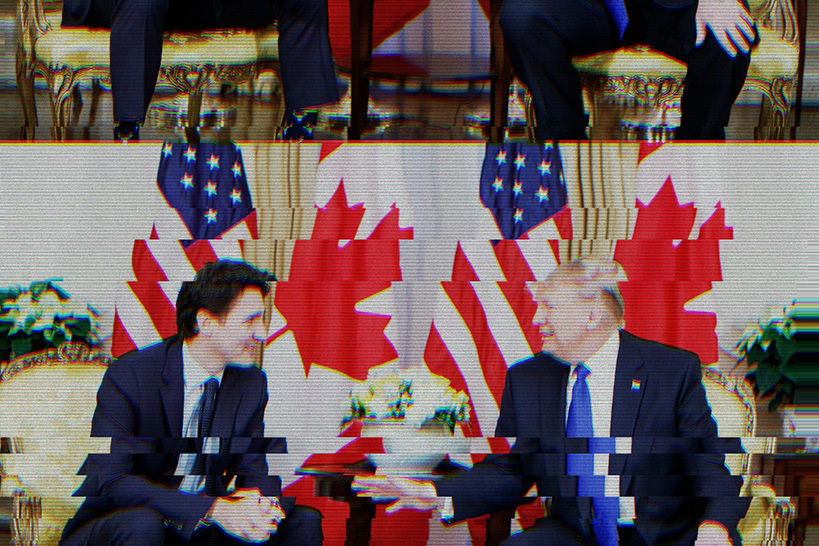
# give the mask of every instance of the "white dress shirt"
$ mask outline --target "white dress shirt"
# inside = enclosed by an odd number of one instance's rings
[[[198,436],[198,427],[200,410],[199,403],[204,390],[204,383],[212,378],[216,378],[220,385],[223,375],[223,371],[216,375],[211,375],[206,371],[195,361],[190,352],[187,343],[183,342],[182,352],[184,385],[183,390],[183,425],[182,436],[188,438],[194,438]],[[196,457],[196,453],[184,453],[180,455],[175,474],[184,476],[178,490],[193,494],[200,494],[204,489],[205,477],[189,475],[193,472]],[[219,438],[205,438],[203,448],[203,453],[219,453]]]

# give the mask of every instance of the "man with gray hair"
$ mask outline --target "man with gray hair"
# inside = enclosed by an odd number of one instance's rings
[[[699,359],[695,354],[638,338],[623,330],[624,304],[617,283],[627,280],[619,264],[586,257],[560,266],[544,281],[532,282],[529,287],[538,308],[533,321],[540,329],[543,351],[508,368],[495,436],[516,438],[509,455],[491,455],[470,470],[433,482],[393,477],[357,478],[353,485],[360,494],[378,500],[396,500],[387,511],[405,508],[439,511],[444,521],[460,521],[524,503],[523,495],[536,483],[539,496],[551,497],[548,516],[537,521],[533,527],[505,541],[506,545],[564,544],[633,545],[742,544],[736,526],[747,510],[749,499],[738,498],[742,478],[730,475],[724,464],[724,452],[742,452],[739,439],[720,439],[702,385]]]

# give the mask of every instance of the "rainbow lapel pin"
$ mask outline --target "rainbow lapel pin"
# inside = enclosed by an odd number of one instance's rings
[[[639,392],[641,384],[641,381],[638,379],[633,379],[631,385],[631,391],[634,392]]]

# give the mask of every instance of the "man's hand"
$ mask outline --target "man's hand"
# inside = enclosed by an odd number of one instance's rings
[[[731,58],[736,57],[738,51],[747,54],[750,50],[750,46],[755,40],[754,20],[747,9],[740,0],[700,0],[696,13],[696,24],[697,28],[696,43],[697,48],[703,44],[707,35],[707,30],[709,27],[723,49]]]
[[[421,511],[430,511],[439,506],[440,502],[434,484],[430,481],[418,480],[395,476],[359,476],[354,479],[351,489],[363,497],[371,497],[374,502],[380,502],[395,501],[386,508],[386,513],[391,514],[405,508]]]
[[[697,538],[695,542],[695,546],[732,546],[733,544],[725,527],[718,522],[705,520],[701,523],[699,527]]]
[[[267,541],[271,535],[276,533],[279,524],[285,515],[279,504],[278,499],[273,498],[261,497],[258,489],[240,489],[228,497],[220,498],[215,502],[211,511],[210,520],[217,525],[228,535],[247,541],[257,543]]]

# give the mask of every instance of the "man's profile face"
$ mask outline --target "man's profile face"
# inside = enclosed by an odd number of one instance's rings
[[[263,319],[264,313],[264,301],[261,291],[256,287],[247,287],[237,297],[224,315],[217,320],[215,325],[209,331],[210,335],[208,339],[212,346],[213,351],[227,364],[246,366],[254,365],[257,360],[262,343],[265,338]]]
[[[587,333],[589,322],[590,303],[579,297],[575,288],[570,282],[559,282],[548,280],[541,282],[533,283],[532,288],[533,299],[537,305],[537,310],[533,318],[533,324],[539,328],[541,336],[542,350],[564,361],[573,362],[572,358]]]

